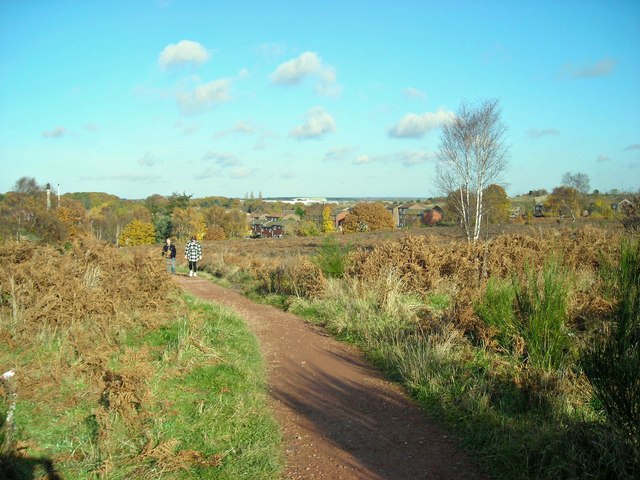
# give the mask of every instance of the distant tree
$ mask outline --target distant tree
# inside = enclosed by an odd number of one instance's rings
[[[68,233],[69,237],[74,238],[86,234],[89,230],[89,225],[86,211],[83,205],[80,201],[69,198],[65,198],[62,202],[60,208],[56,210],[58,218],[66,228]]]
[[[173,224],[170,216],[165,214],[160,215],[156,215],[153,220],[154,225],[156,233],[156,241],[161,242],[169,238],[173,235]]]
[[[13,190],[5,194],[0,205],[0,239],[7,239],[12,238],[19,241],[24,237],[51,243],[66,239],[67,231],[58,219],[54,208],[48,209],[46,195],[44,190],[33,177],[22,177],[15,184]]]
[[[222,207],[218,205],[214,205],[204,210],[203,214],[204,214],[205,223],[209,226],[217,225],[222,226],[225,222],[225,218],[227,215],[226,210]]]
[[[497,98],[483,102],[476,107],[463,103],[454,119],[442,127],[441,144],[435,184],[444,196],[449,195],[454,207],[460,218],[460,223],[470,243],[479,240],[483,217],[486,213],[486,207],[484,203],[484,192],[487,187],[499,182],[507,167],[508,148],[505,143],[506,127],[501,123],[499,104]],[[455,196],[451,197],[451,192],[456,192]]]
[[[134,220],[126,225],[119,238],[119,245],[131,246],[153,244],[154,244],[156,240],[155,229],[153,224],[136,220]]]
[[[389,230],[390,231],[395,229],[395,227],[392,215],[385,207],[382,203],[378,202],[372,203],[366,202],[356,204],[346,217],[343,224],[343,229],[344,233],[350,233]]]
[[[219,240],[224,240],[227,238],[224,229],[219,225],[213,225],[208,227],[205,235],[204,240],[212,241]]]
[[[163,196],[158,194],[153,194],[145,199],[145,207],[151,212],[152,216],[155,216],[166,212],[167,208],[169,205],[169,200]]]
[[[175,209],[178,208],[187,209],[185,208],[189,207],[192,195],[187,195],[186,193],[180,194],[174,192],[168,197],[167,212],[168,214],[172,214]]]
[[[331,233],[335,231],[334,221],[331,214],[331,207],[327,205],[323,208],[322,217],[323,221],[322,224],[322,233]]]
[[[238,209],[231,209],[225,216],[224,223],[221,225],[225,232],[227,238],[242,238],[246,236],[248,232],[247,216],[244,212]]]
[[[601,197],[597,196],[594,200],[592,204],[590,213],[592,218],[601,219],[610,219],[614,217],[614,212],[610,204],[606,200]]]
[[[295,214],[302,218],[305,216],[305,210],[303,206],[301,205],[297,205],[295,209]]]
[[[202,240],[206,232],[206,225],[202,213],[194,207],[185,208],[175,208],[172,215],[173,234],[179,239],[185,239],[195,235],[198,240]]]
[[[302,237],[316,236],[321,233],[316,222],[308,220],[302,220],[298,225],[295,234]]]
[[[575,188],[563,186],[555,188],[547,198],[547,200],[544,205],[546,211],[554,215],[562,217],[571,216],[575,222],[576,216],[580,214],[579,193]]]
[[[483,195],[484,199],[484,208],[487,224],[505,223],[509,220],[511,207],[511,203],[504,188],[495,184],[493,184],[486,188]]]
[[[590,189],[590,180],[588,175],[584,173],[578,173],[566,172],[563,176],[561,182],[562,186],[569,187],[574,189],[583,194],[587,194]]]

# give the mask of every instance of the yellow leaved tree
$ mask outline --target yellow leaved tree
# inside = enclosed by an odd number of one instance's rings
[[[126,246],[146,245],[155,243],[155,226],[151,223],[145,222],[138,220],[134,220],[125,226],[119,238],[119,244]]]
[[[335,231],[335,227],[333,219],[331,215],[331,209],[328,205],[323,208],[322,215],[322,233],[331,233]]]

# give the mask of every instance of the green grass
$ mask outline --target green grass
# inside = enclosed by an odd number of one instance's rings
[[[540,278],[530,273],[519,293],[536,303],[525,305],[515,318],[515,288],[510,284],[493,285],[488,301],[500,304],[484,305],[486,318],[502,331],[506,343],[514,333],[526,334],[540,345],[536,362],[507,352],[501,354],[475,344],[446,322],[442,316],[451,300],[444,294],[431,294],[422,299],[402,292],[402,284],[391,276],[371,282],[352,279],[330,280],[326,296],[319,299],[295,299],[287,304],[290,311],[324,327],[340,339],[358,345],[369,359],[391,378],[402,383],[429,415],[457,434],[462,445],[472,452],[479,463],[496,479],[570,479],[575,478],[632,479],[638,472],[638,462],[634,460],[634,450],[614,436],[604,426],[602,416],[593,410],[588,394],[582,393],[582,404],[568,403],[575,375],[564,362],[568,361],[561,338],[564,334],[563,299],[557,297],[567,294],[567,279],[555,268],[548,268]],[[426,328],[420,320],[426,312],[439,320]],[[533,325],[526,323],[523,312],[533,314]],[[553,315],[551,325],[545,324],[547,314]],[[533,293],[534,282],[542,291]]]
[[[552,260],[545,263],[543,271],[540,275],[531,267],[526,270],[524,281],[514,281],[515,295],[518,313],[518,327],[527,347],[528,359],[534,366],[548,370],[563,368],[568,363],[570,352],[570,344],[568,331],[565,325],[567,317],[567,303],[569,292],[568,272],[556,261]]]
[[[80,479],[101,477],[112,479],[178,479],[205,478],[228,479],[275,479],[281,477],[283,466],[281,435],[267,405],[264,368],[256,340],[239,317],[224,308],[186,296],[180,302],[174,318],[159,328],[148,330],[138,325],[118,336],[123,342],[108,361],[108,368],[125,379],[140,379],[134,392],[139,398],[119,409],[105,409],[106,404],[116,405],[119,397],[108,397],[88,387],[92,379],[75,371],[73,376],[61,375],[58,381],[49,384],[47,394],[35,401],[19,396],[16,412],[17,442],[28,447],[18,456],[11,454],[0,458],[0,471],[19,479],[39,478],[52,466],[64,479]],[[43,334],[43,342],[21,347],[19,373],[25,369],[44,369],[36,375],[47,376],[47,366],[60,362],[75,363],[69,340],[59,334],[54,340]],[[16,353],[4,345],[0,347],[0,361],[4,363]],[[0,395],[0,414],[6,413],[6,401]]]
[[[348,253],[354,248],[350,245],[340,246],[335,237],[328,235],[323,239],[322,243],[318,246],[312,259],[315,264],[320,268],[325,276],[329,278],[341,278],[344,274]]]
[[[631,438],[636,450],[636,456],[640,457],[640,241],[624,241],[621,247],[621,260],[618,265],[604,265],[602,273],[610,295],[616,306],[609,331],[586,349],[583,353],[581,361],[589,380],[593,384],[595,396],[617,433],[624,438]]]

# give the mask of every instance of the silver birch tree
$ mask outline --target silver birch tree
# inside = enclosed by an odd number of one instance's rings
[[[502,123],[498,99],[489,99],[478,105],[470,105],[464,102],[453,120],[442,127],[441,142],[435,181],[436,186],[444,196],[449,196],[460,217],[460,223],[469,242],[476,242],[480,236],[483,217],[486,213],[483,203],[483,192],[490,184],[498,184],[507,168],[508,147],[505,143],[506,128]]]

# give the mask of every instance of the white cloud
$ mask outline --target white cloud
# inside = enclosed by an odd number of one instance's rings
[[[406,115],[394,126],[388,130],[388,136],[396,138],[422,138],[428,131],[439,127],[446,123],[452,121],[455,117],[454,113],[440,109],[436,112],[428,112],[421,114],[410,113]]]
[[[296,138],[305,139],[318,138],[325,134],[333,132],[336,130],[335,122],[331,115],[325,111],[320,107],[315,107],[306,114],[307,119],[303,124],[291,130],[289,136]]]
[[[354,159],[353,163],[357,165],[367,164],[372,163],[374,162],[374,158],[368,155],[359,155]]]
[[[64,127],[60,126],[52,130],[42,132],[42,136],[46,138],[60,138],[64,136],[67,131],[68,130]]]
[[[210,168],[206,168],[205,170],[194,176],[194,179],[199,180],[200,180],[208,179],[216,177],[220,177],[222,174],[221,170],[215,170]]]
[[[285,54],[286,48],[286,43],[265,43],[256,47],[256,53],[260,56],[268,60],[280,57]]]
[[[252,135],[256,133],[256,129],[252,123],[247,121],[240,121],[232,128],[216,132],[213,134],[213,138],[216,139],[222,138],[230,135],[235,134]]]
[[[591,65],[580,67],[576,67],[570,64],[566,65],[564,68],[564,76],[568,76],[574,78],[587,78],[605,76],[612,74],[617,64],[617,59],[605,58]]]
[[[80,181],[122,181],[138,183],[152,183],[157,181],[161,179],[161,176],[157,175],[144,175],[132,173],[124,173],[122,174],[107,175],[93,176],[84,176],[80,177]]]
[[[363,165],[375,163],[379,163],[391,161],[392,157],[388,155],[373,155],[375,156],[363,154],[356,157],[353,161],[353,165]]]
[[[272,73],[271,78],[274,83],[288,85],[295,85],[300,83],[303,79],[320,71],[322,63],[318,56],[315,52],[304,52],[298,57],[283,63],[277,67],[275,71]]]
[[[202,64],[209,60],[210,54],[201,43],[188,40],[183,40],[175,44],[170,44],[164,48],[159,57],[159,65],[163,68],[169,68],[175,66],[182,66],[188,64]]]
[[[606,162],[610,161],[610,157],[607,155],[603,154],[599,154],[597,158],[597,162]]]
[[[202,158],[203,161],[213,160],[214,161],[221,166],[225,168],[239,166],[240,162],[236,156],[228,153],[224,153],[212,152],[211,151],[204,154]]]
[[[344,160],[353,152],[353,148],[348,146],[343,147],[333,148],[326,152],[324,158],[325,161],[340,161]]]
[[[553,136],[558,135],[561,133],[556,129],[552,128],[548,128],[540,129],[531,128],[528,132],[528,136],[531,138],[540,138],[546,136]]]
[[[238,167],[230,170],[229,175],[232,178],[237,179],[241,179],[250,177],[254,174],[253,170],[250,170],[245,167]]]
[[[183,113],[190,114],[200,112],[206,109],[230,100],[230,92],[231,81],[228,79],[219,79],[197,87],[191,92],[178,92],[176,96]]]
[[[180,120],[175,123],[176,127],[180,130],[183,135],[189,135],[199,130],[199,125],[196,123],[187,123],[181,120]]]
[[[298,85],[305,79],[309,77],[315,77],[319,80],[316,86],[316,92],[321,95],[328,96],[336,96],[340,93],[341,89],[337,84],[337,76],[334,67],[324,64],[317,53],[306,51],[296,58],[285,62],[278,66],[271,76],[271,81],[276,84],[288,86]]]
[[[421,151],[407,151],[401,153],[397,156],[403,166],[407,167],[411,167],[432,161],[435,161],[437,157],[437,154],[433,152]]]
[[[255,132],[255,128],[253,126],[250,122],[240,121],[233,127],[232,131],[235,133],[247,134],[251,134]]]
[[[415,99],[422,100],[426,99],[426,93],[422,91],[415,88],[409,87],[410,88],[405,88],[402,92],[404,96],[411,99]]]
[[[266,149],[268,145],[266,140],[264,137],[259,139],[254,143],[253,149],[257,151],[261,151]]]
[[[316,92],[317,93],[322,96],[329,97],[336,97],[340,94],[342,89],[337,83],[337,75],[334,68],[328,66],[323,68],[319,75],[319,81],[315,88]]]
[[[635,143],[637,144],[628,145],[630,146],[625,147],[623,151],[629,151],[640,150],[640,143]]]
[[[155,166],[163,163],[163,161],[153,154],[149,152],[146,152],[144,156],[139,159],[138,159],[137,163],[142,166]]]

